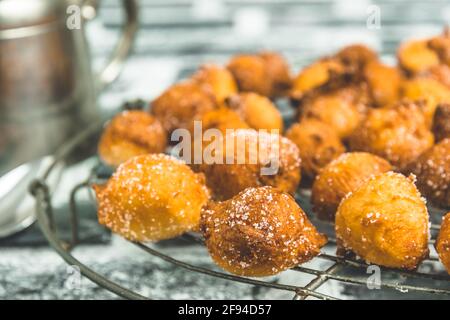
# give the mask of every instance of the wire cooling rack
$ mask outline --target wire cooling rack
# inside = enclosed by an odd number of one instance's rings
[[[91,184],[99,181],[102,177],[98,176],[94,167],[88,179],[77,184],[70,193],[70,209],[68,213],[68,223],[71,229],[71,239],[67,241],[62,240],[58,235],[54,222],[51,192],[46,181],[56,166],[64,163],[69,156],[76,151],[79,146],[91,141],[94,135],[99,132],[101,125],[96,124],[81,133],[65,145],[56,153],[54,162],[49,166],[44,175],[30,186],[31,191],[36,199],[36,208],[37,218],[43,233],[50,244],[67,263],[73,266],[77,266],[82,274],[98,285],[126,299],[152,299],[121,285],[98,273],[72,255],[72,249],[79,245],[78,235],[79,213],[78,215],[77,195],[82,189],[90,188]],[[329,300],[338,300],[336,296],[318,291],[322,286],[328,282],[332,281],[364,288],[368,286],[368,276],[367,271],[370,266],[364,262],[352,257],[343,257],[323,252],[314,259],[327,261],[332,264],[324,269],[302,265],[296,266],[291,270],[314,277],[309,283],[301,286],[285,284],[269,281],[237,276],[181,261],[143,243],[133,243],[146,253],[166,261],[184,269],[188,272],[194,272],[231,281],[243,283],[250,285],[292,292],[293,299],[300,300],[311,298]],[[383,276],[380,282],[376,284],[381,289],[401,291],[406,295],[410,293],[423,294],[430,298],[450,299],[450,278],[439,265],[438,258],[433,250],[433,254],[421,264],[431,266],[425,271],[406,271],[381,268]],[[182,237],[188,241],[203,245],[203,239],[197,234],[188,234]],[[329,244],[335,245],[335,239],[332,231],[328,231]],[[431,231],[435,234],[438,229],[437,225],[431,224]],[[324,224],[310,216],[314,224]],[[301,195],[298,200],[303,207]],[[345,272],[350,268],[352,272]],[[430,246],[434,243],[432,239]]]

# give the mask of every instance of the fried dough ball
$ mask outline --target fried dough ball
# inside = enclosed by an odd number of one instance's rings
[[[435,136],[436,142],[438,142],[446,138],[450,138],[450,104],[445,104],[440,104],[437,108],[434,116],[433,125],[432,129]]]
[[[327,125],[320,121],[313,119],[306,119],[298,123],[294,124],[286,133],[286,137],[295,143],[298,147],[300,151],[300,157],[302,160],[302,175],[307,178],[308,182],[311,182],[322,168],[345,151],[345,147],[341,142],[336,132]]]
[[[447,87],[447,89],[450,89],[450,66],[443,64],[439,64],[441,65],[434,66],[430,68],[428,72],[424,73],[423,77],[428,77],[437,81]]]
[[[308,101],[301,107],[299,121],[306,119],[315,119],[327,124],[332,128],[333,128],[340,138],[344,139],[350,136],[360,123],[363,117],[358,108],[358,106],[352,103],[337,93],[331,93],[329,94],[319,95]]]
[[[399,99],[401,80],[401,74],[397,68],[385,65],[376,60],[374,60],[366,65],[364,69],[364,77],[367,82],[374,102],[376,106],[383,106],[395,103]]]
[[[308,92],[333,82],[341,82],[342,78],[345,78],[347,74],[345,68],[338,60],[330,58],[324,58],[302,69],[298,75],[294,78],[290,96],[295,101],[299,101]]]
[[[404,43],[400,46],[397,54],[400,66],[408,73],[411,75],[419,74],[428,70],[432,67],[440,64],[440,60],[438,54],[428,46],[428,40],[415,40]]]
[[[218,104],[222,104],[226,98],[237,93],[238,91],[237,85],[235,80],[233,76],[228,69],[219,66],[208,64],[209,65],[204,65],[193,75],[192,79],[196,81],[208,91],[212,92],[214,95]]]
[[[161,121],[162,125],[169,134],[175,129],[180,128],[188,129],[190,127],[193,120],[199,120],[203,114],[216,108],[216,104],[214,96],[197,83],[193,81],[185,81],[180,83],[173,85],[155,100],[152,103],[151,111],[154,116]]]
[[[450,63],[450,30],[447,26],[446,28],[442,34],[436,37],[431,38],[428,42],[428,47],[436,52],[441,62],[441,63],[449,65]]]
[[[280,112],[277,108],[267,97],[259,95],[255,93],[242,93],[231,97],[227,101],[227,107],[233,110],[252,128],[257,130],[261,129],[272,130],[278,130],[281,134],[283,130],[283,120]]]
[[[149,154],[135,157],[122,164],[106,184],[94,186],[98,203],[98,216],[99,222],[121,236],[133,241],[155,241],[172,238],[199,227],[201,207],[208,201],[209,193],[203,182],[203,176],[196,174],[183,162],[167,155],[161,154]]]
[[[407,166],[418,158],[422,153],[433,145],[434,141],[433,135],[427,127],[424,115],[416,104],[403,101],[400,104],[392,108],[371,109],[365,119],[349,139],[350,151],[363,151],[375,154],[386,159],[397,169],[401,171],[406,169]]]
[[[214,145],[215,151],[211,157],[213,161],[207,161],[203,159],[202,163],[194,167],[197,171],[203,172],[207,178],[206,182],[217,200],[227,200],[248,187],[256,187],[269,185],[289,193],[294,194],[301,180],[300,166],[301,162],[298,148],[293,142],[286,138],[275,134],[270,134],[249,129],[229,132]]]
[[[225,107],[219,107],[219,108],[208,112],[204,114],[200,120],[202,125],[203,134],[206,130],[214,128],[220,130],[224,135],[227,129],[246,129],[250,128],[249,126],[236,112]],[[191,126],[191,132],[193,132],[193,126]]]
[[[320,219],[325,220],[334,221],[336,212],[341,201],[346,195],[357,190],[361,186],[372,176],[390,171],[393,167],[384,159],[369,153],[358,152],[343,154],[323,168],[315,180],[312,189],[311,203],[312,202],[314,211]]]
[[[436,241],[435,246],[437,252],[442,263],[445,267],[448,273],[450,274],[450,211],[443,218],[439,234]]]
[[[450,208],[450,138],[448,138],[435,145],[421,156],[413,166],[412,172],[417,176],[417,185],[419,189],[426,197],[430,202],[439,207],[446,208]]]
[[[245,92],[254,92],[266,96],[271,96],[271,82],[269,79],[268,72],[266,66],[265,60],[258,56],[254,55],[237,55],[231,59],[227,67],[233,75],[238,85],[239,90]]]
[[[283,95],[290,87],[290,77],[288,64],[281,55],[270,52],[263,52],[263,53],[252,55],[237,55],[232,58],[227,67],[231,72],[236,80],[240,91],[247,92],[253,92],[272,98]]]
[[[354,73],[361,73],[366,65],[370,62],[378,60],[378,57],[376,52],[364,45],[360,44],[353,44],[355,45],[350,45],[340,50],[335,56]]]
[[[292,84],[292,79],[289,66],[285,58],[281,55],[277,53],[268,51],[264,51],[258,55],[265,60],[266,64],[267,71],[269,76],[272,81],[272,97],[281,97],[286,95],[290,89]]]
[[[106,126],[101,136],[98,147],[98,151],[101,159],[107,164],[114,167],[119,165],[129,159],[135,156],[150,153],[159,153],[164,152],[167,142],[166,134],[160,122],[155,118],[146,112],[136,110],[134,111],[125,111],[115,116]]]
[[[388,172],[373,177],[355,191],[343,199],[336,214],[335,227],[339,250],[345,250],[352,251],[367,262],[393,268],[412,270],[416,268],[422,260],[428,256],[428,226],[429,222],[426,204],[413,182],[413,178],[407,178],[399,173]]]
[[[215,262],[221,267],[231,273],[247,276],[266,276],[273,275],[307,261],[318,255],[321,247],[325,245],[327,241],[326,237],[318,232],[308,219],[306,215],[291,196],[271,187],[266,186],[258,188],[247,188],[231,199],[227,201],[209,204],[202,212],[201,227],[209,253]]]
[[[402,86],[402,96],[408,99],[418,101],[422,101],[423,103],[422,109],[426,117],[427,122],[430,127],[433,120],[434,114],[438,104],[446,103],[450,103],[450,90],[438,81],[428,78],[416,78],[416,79],[405,81]]]
[[[335,89],[347,85],[351,82],[359,82],[362,78],[362,73],[365,65],[370,62],[378,59],[376,53],[372,50],[363,45],[356,44],[346,47],[334,55],[330,57],[323,58],[313,63],[305,68],[297,75],[293,81],[293,86],[290,95],[294,103],[302,99],[304,95],[313,90],[320,89]]]

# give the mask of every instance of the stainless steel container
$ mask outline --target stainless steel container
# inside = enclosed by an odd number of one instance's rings
[[[97,7],[95,0],[0,0],[0,184],[3,190],[3,197],[0,196],[0,237],[7,235],[16,230],[9,225],[6,232],[1,232],[9,215],[15,219],[10,223],[19,225],[14,207],[4,205],[6,196],[10,199],[15,197],[11,195],[26,191],[17,189],[15,184],[11,184],[12,171],[25,163],[39,159],[54,152],[57,147],[79,130],[99,117],[96,105],[96,98],[99,92],[116,78],[129,51],[137,28],[137,5],[135,0],[122,0],[127,17],[122,36],[109,62],[101,72],[94,74],[91,68],[90,57],[84,29],[86,21],[94,17]],[[26,174],[28,178],[36,173],[36,168]]]

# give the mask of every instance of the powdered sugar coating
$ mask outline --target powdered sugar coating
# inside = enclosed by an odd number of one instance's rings
[[[183,162],[165,154],[152,154],[135,157],[122,164],[106,184],[101,186],[94,186],[97,196],[99,222],[117,233],[131,240],[140,241],[154,241],[171,238],[197,228],[200,218],[200,210],[208,199],[209,195],[207,188],[203,185],[203,177],[195,173]]]
[[[415,186],[413,176],[408,178],[398,173],[388,172],[372,177],[358,189],[344,198],[340,204],[336,216],[336,223],[335,228],[338,245],[346,250],[352,251],[366,261],[388,267],[406,269],[415,269],[421,261],[428,256],[429,223],[427,207],[424,200]]]
[[[391,108],[373,109],[370,110],[367,117],[350,138],[350,149],[353,151],[362,151],[369,152],[384,158],[390,162],[395,168],[401,171],[405,170],[408,165],[413,162],[425,151],[433,145],[434,141],[433,135],[427,126],[425,117],[417,104],[407,101],[403,101]]]
[[[358,189],[366,180],[375,175],[393,170],[391,165],[384,159],[369,153],[359,152],[352,152],[343,154],[324,167],[313,183],[311,200],[314,212],[322,219],[333,221],[338,207],[342,199],[348,194]]]
[[[211,203],[202,211],[201,228],[209,251],[214,260],[223,268],[233,273],[251,276],[265,276],[277,273],[309,260],[318,254],[321,248],[326,242],[326,237],[318,233],[303,211],[291,196],[272,187],[266,186],[258,188],[247,188],[231,199],[223,202]]]
[[[99,154],[103,161],[112,166],[116,166],[135,156],[150,153],[159,153],[165,150],[167,143],[167,136],[160,122],[151,115],[144,111],[136,110],[131,111],[125,111],[115,116],[107,125],[101,136],[99,144]]]
[[[446,208],[450,208],[450,138],[448,138],[443,140],[421,156],[413,166],[412,171],[417,177],[417,186],[426,197],[436,206]]]
[[[441,261],[446,268],[450,275],[450,212],[443,217],[441,228],[435,244],[436,249],[439,255]]]

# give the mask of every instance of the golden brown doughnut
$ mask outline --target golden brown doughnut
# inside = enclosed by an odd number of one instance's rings
[[[382,64],[381,62],[375,60],[366,64],[364,71],[364,76],[365,80],[368,84],[371,95],[374,102],[375,106],[382,106],[394,104],[399,99],[401,80],[401,74],[397,68]]]
[[[416,160],[422,153],[433,145],[434,141],[433,135],[427,127],[424,115],[420,109],[416,104],[407,101],[403,101],[391,108],[371,109],[365,119],[349,139],[350,151],[363,151],[375,154],[386,159],[397,169],[401,171],[406,169],[408,165]]]
[[[439,82],[430,78],[418,78],[406,81],[402,84],[401,91],[404,98],[422,103],[421,107],[425,115],[428,125],[431,126],[436,108],[439,104],[446,103],[450,103],[450,89],[449,89]]]
[[[294,193],[299,185],[301,178],[301,172],[300,168],[301,162],[298,148],[293,142],[286,138],[278,135],[274,135],[249,129],[245,129],[228,133],[217,143],[225,146],[216,150],[214,158],[218,160],[213,163],[207,163],[204,158],[201,164],[194,166],[195,170],[205,173],[207,185],[212,191],[216,199],[227,200],[248,187],[256,187],[268,185],[276,187],[285,192]]]
[[[449,65],[450,63],[450,28],[449,30],[448,27],[444,30],[443,34],[439,35],[428,40],[427,44],[430,49],[434,51],[435,51],[439,58],[441,63]]]
[[[328,125],[337,133],[340,138],[344,139],[350,136],[360,123],[363,117],[359,109],[359,107],[338,93],[329,93],[327,94],[319,95],[305,102],[302,106],[299,114],[299,121],[306,119],[316,119]]]
[[[115,167],[135,156],[150,153],[159,153],[164,152],[167,144],[167,136],[160,122],[147,112],[135,110],[136,111],[125,111],[115,116],[106,126],[101,136],[98,147],[99,156],[107,164]]]
[[[283,56],[276,52],[264,51],[259,54],[260,57],[265,60],[266,64],[267,72],[272,82],[272,97],[281,97],[286,95],[290,89],[292,84],[292,78],[290,72],[290,68],[286,60]]]
[[[315,62],[301,70],[298,75],[294,78],[290,95],[294,102],[298,102],[309,92],[324,86],[339,86],[342,81],[347,75],[347,70],[338,60],[331,58],[324,58]],[[339,85],[331,85],[331,83],[338,83]]]
[[[238,85],[239,90],[242,92],[254,92],[269,97],[272,95],[272,83],[269,76],[266,62],[262,57],[255,55],[237,55],[232,58],[227,67],[233,75]]]
[[[219,108],[208,112],[203,115],[200,120],[202,125],[202,131],[204,132],[209,129],[215,128],[219,130],[225,135],[227,129],[246,129],[250,128],[248,124],[235,112],[225,107],[219,107]],[[192,124],[190,131],[193,132],[193,126]]]
[[[435,244],[435,247],[441,261],[445,267],[448,273],[450,274],[450,212],[443,217],[441,226],[439,234]]]
[[[361,73],[366,65],[371,62],[378,60],[377,53],[370,48],[362,44],[353,44],[345,47],[336,53],[335,57],[341,61],[351,72],[356,74]]]
[[[227,201],[209,204],[202,212],[201,229],[206,241],[206,245],[213,260],[222,268],[232,273],[247,276],[264,276],[273,275],[307,261],[311,259],[320,253],[320,249],[327,241],[325,236],[317,232],[315,228],[309,221],[306,215],[291,196],[271,187],[266,186],[258,188],[247,188],[231,199]]]
[[[267,97],[259,95],[255,93],[242,93],[228,98],[227,101],[227,107],[233,110],[252,128],[257,130],[262,129],[269,130],[278,130],[280,135],[283,131],[283,120],[281,114],[277,108]]]
[[[216,108],[216,104],[215,99],[212,93],[207,91],[200,85],[196,82],[192,81],[184,81],[172,86],[163,93],[156,99],[152,103],[151,113],[158,119],[159,119],[166,131],[171,134],[174,129],[181,128],[188,129],[191,125],[193,120],[199,120],[203,114]]]
[[[432,129],[435,136],[436,143],[446,138],[450,138],[450,103],[446,103],[444,104],[440,104],[437,108],[434,116],[433,125]]]
[[[412,167],[412,171],[417,177],[417,185],[419,189],[431,203],[439,207],[450,208],[450,138],[443,140],[434,146],[422,155]]]
[[[339,250],[345,250],[352,251],[368,263],[372,263],[387,267],[414,270],[428,255],[428,227],[429,223],[427,208],[424,200],[411,179],[397,173],[388,172],[373,177],[355,191],[343,199],[336,214],[335,227]]]
[[[201,207],[208,201],[209,193],[204,184],[204,179],[202,175],[196,174],[183,162],[167,155],[161,154],[150,154],[135,157],[120,165],[114,174],[105,185],[95,185],[94,189],[97,195],[98,207],[98,216],[99,222],[121,236],[133,241],[155,241],[172,238],[199,227]]]
[[[445,64],[441,64],[432,67],[426,72],[419,76],[431,78],[439,82],[445,86],[446,86],[446,88],[450,89],[450,66]]]
[[[208,91],[213,93],[215,97],[218,104],[221,105],[226,98],[237,93],[238,91],[237,85],[232,74],[225,68],[215,65],[211,64],[207,64],[202,66],[192,77],[193,80],[196,81]]]
[[[290,88],[291,84],[291,78],[288,64],[284,58],[279,54],[272,52],[260,52],[262,53],[252,55],[248,54],[234,56],[230,61],[227,67],[233,75],[241,92],[254,92],[267,97],[273,98],[285,95]]]
[[[424,72],[428,70],[432,67],[438,65],[440,61],[438,54],[428,46],[428,40],[413,40],[405,43],[400,46],[397,54],[400,66],[409,74],[412,75],[418,74]]]
[[[293,125],[286,133],[286,137],[295,143],[298,147],[300,151],[300,157],[302,160],[302,175],[307,178],[309,182],[313,181],[318,172],[330,162],[344,152],[345,152],[345,148],[335,131],[322,122],[314,119],[306,119]]]
[[[334,221],[337,209],[342,199],[348,194],[355,191],[371,177],[378,174],[387,172],[392,169],[391,165],[385,160],[369,153],[359,152],[352,152],[343,154],[324,167],[316,178],[313,185],[311,200],[314,212],[320,219]]]

